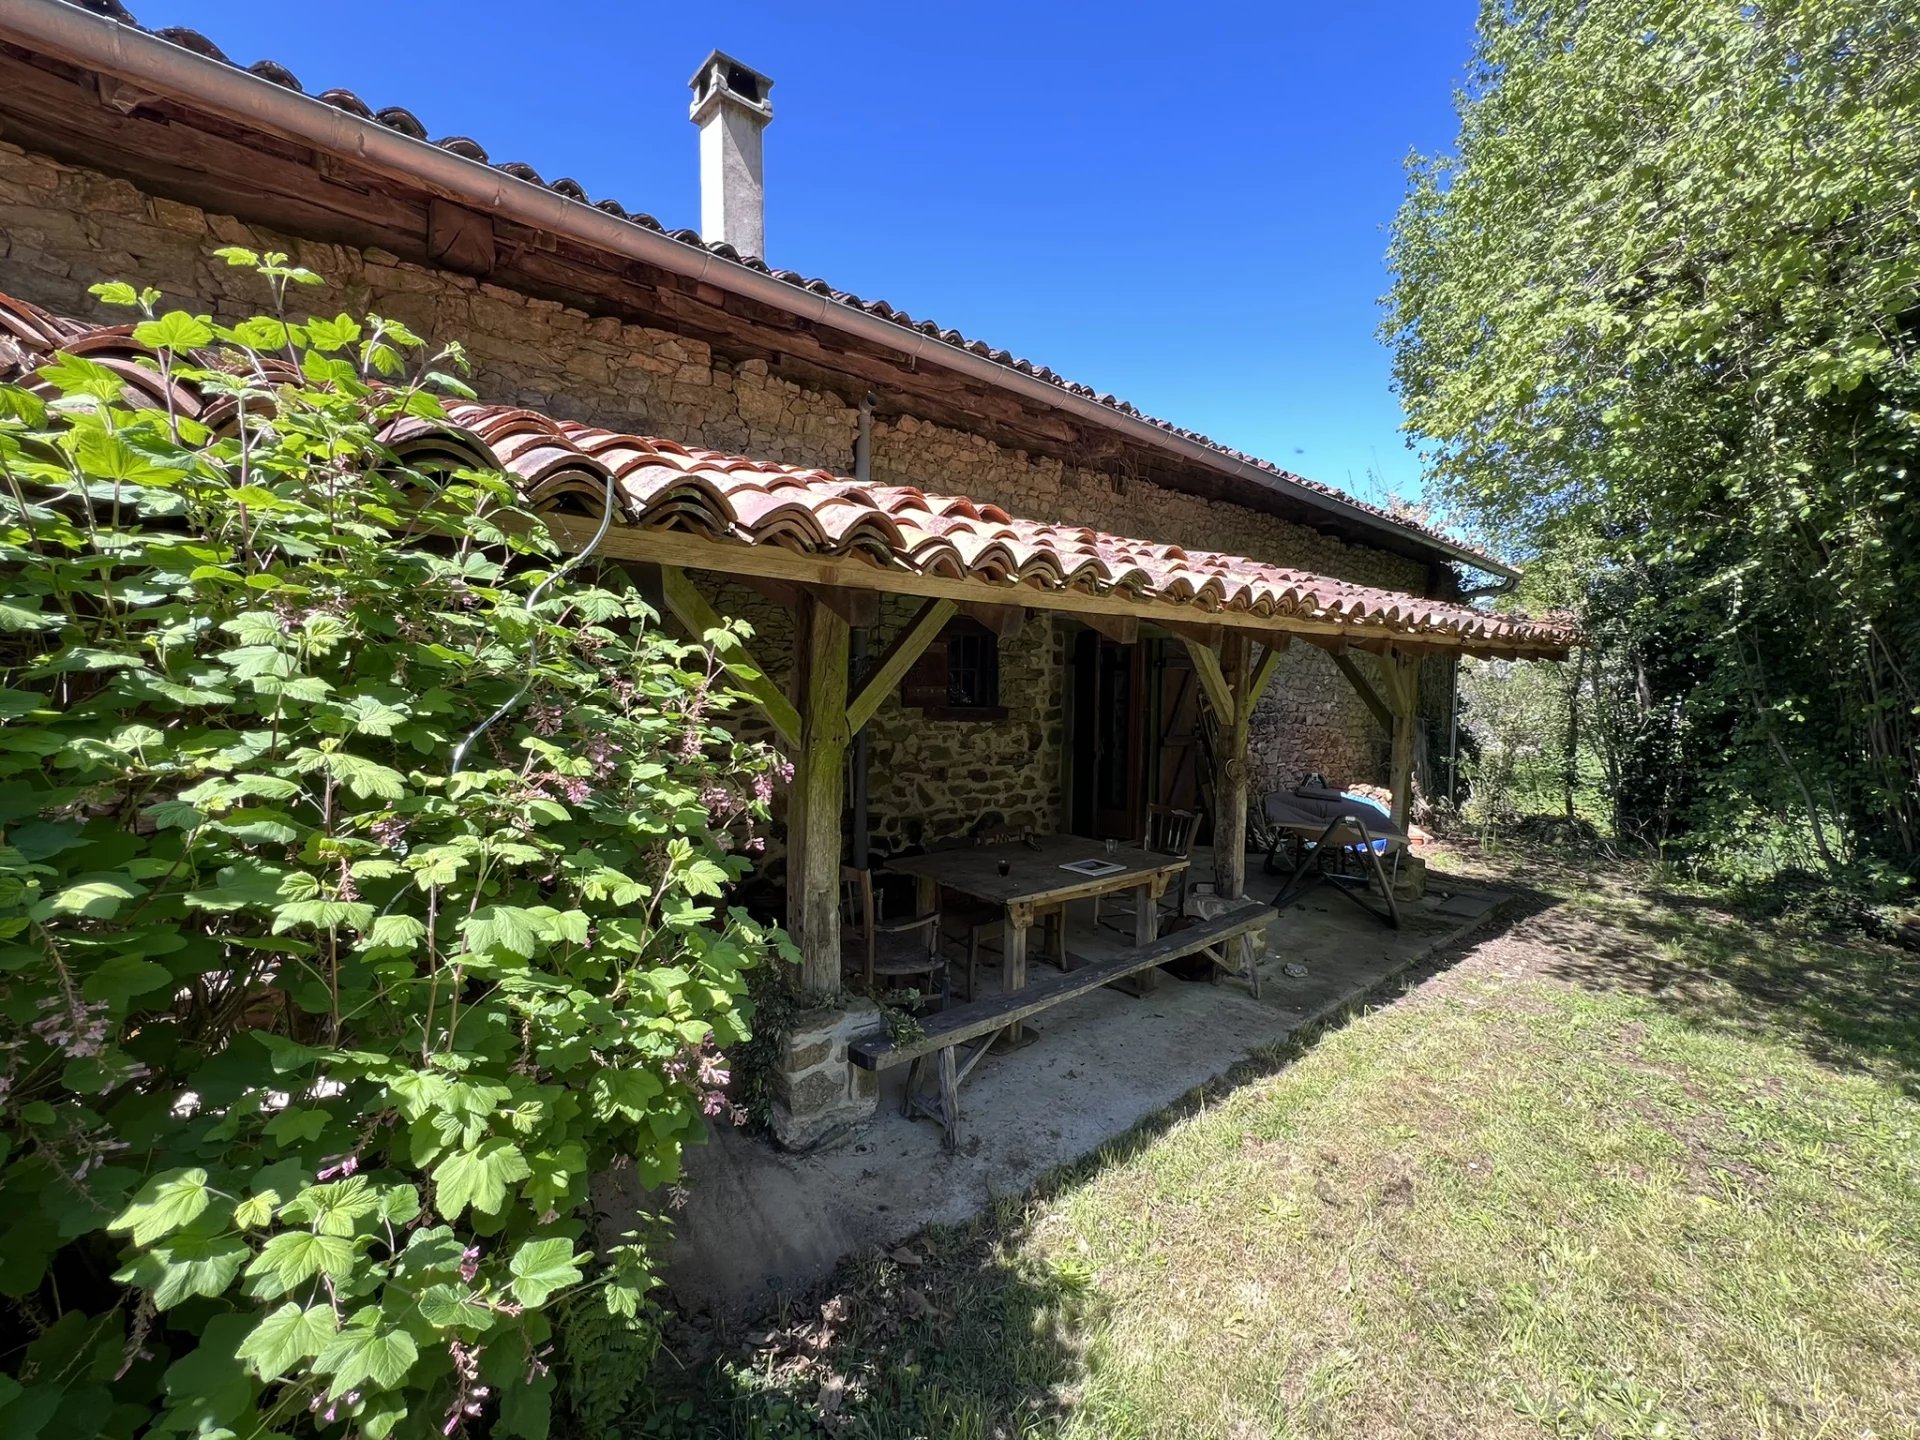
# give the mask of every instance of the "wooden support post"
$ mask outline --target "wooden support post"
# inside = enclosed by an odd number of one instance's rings
[[[1289,648],[1289,637],[1283,634],[1268,639],[1260,659],[1255,667],[1246,702],[1249,710],[1255,708],[1264,694],[1276,670],[1280,657]]]
[[[1215,708],[1220,721],[1218,735],[1219,750],[1215,756],[1213,841],[1215,893],[1222,898],[1237,899],[1244,893],[1248,804],[1247,746],[1255,698],[1250,637],[1238,633],[1225,636],[1216,667],[1228,689],[1228,705]]]
[[[1421,656],[1391,652],[1384,659],[1383,666],[1392,712],[1392,737],[1389,786],[1392,797],[1392,824],[1404,833],[1410,818]]]
[[[1220,654],[1213,649],[1195,640],[1182,637],[1196,674],[1223,733],[1231,727],[1235,720],[1235,706],[1231,685],[1223,670]]]
[[[879,624],[879,596],[877,591],[833,586],[807,586],[805,591],[840,615],[850,627],[871,628]]]
[[[796,749],[801,743],[801,717],[787,697],[776,687],[746,648],[736,640],[722,645],[716,654],[738,687],[751,697],[767,716],[783,742]],[[700,642],[708,632],[721,628],[723,623],[708,601],[695,588],[683,569],[672,566],[660,567],[661,594],[665,606],[689,632],[692,639]]]
[[[846,757],[851,737],[847,703],[850,631],[845,619],[815,596],[808,596],[799,612],[795,643],[795,682],[800,738],[788,805],[788,928],[802,952],[801,983],[806,992],[821,996],[839,991],[841,980],[839,904],[842,802]]]

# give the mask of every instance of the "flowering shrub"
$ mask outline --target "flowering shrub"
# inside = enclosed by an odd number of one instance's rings
[[[594,1255],[584,1205],[589,1174],[628,1162],[646,1184],[672,1183],[681,1144],[724,1107],[728,1048],[746,1037],[745,972],[786,942],[720,902],[767,812],[775,758],[717,727],[728,703],[710,646],[672,643],[619,577],[563,565],[501,475],[480,469],[409,470],[382,441],[396,421],[438,422],[458,351],[435,354],[392,320],[285,319],[286,289],[314,278],[276,257],[230,252],[265,275],[276,313],[232,326],[154,308],[157,295],[114,284],[97,293],[136,308],[151,384],[74,355],[47,364],[31,388],[0,388],[5,590],[0,609],[0,1198],[0,1303],[11,1307],[0,1434],[50,1437],[147,1434],[544,1435],[549,1423],[554,1306],[599,1315],[593,1327],[642,1329],[650,1269],[642,1235]]]

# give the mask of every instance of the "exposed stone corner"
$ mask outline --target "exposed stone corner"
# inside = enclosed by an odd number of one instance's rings
[[[775,1079],[776,1094],[773,1109],[773,1136],[782,1149],[798,1152],[816,1149],[871,1121],[878,1103],[878,1077],[849,1063],[847,1042],[884,1024],[879,1008],[870,1001],[850,998],[794,1017],[785,1038]]]

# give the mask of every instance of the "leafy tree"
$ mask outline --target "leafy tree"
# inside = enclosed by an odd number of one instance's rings
[[[1885,0],[1486,0],[1454,155],[1417,159],[1393,239],[1388,323],[1410,434],[1430,455],[1433,487],[1458,516],[1533,558],[1545,584],[1575,598],[1600,646],[1618,801],[1630,815],[1673,807],[1677,826],[1710,843],[1749,812],[1788,817],[1831,868],[1870,858],[1910,873],[1920,859],[1920,507],[1912,493],[1920,426],[1920,186],[1920,12]]]
[[[98,293],[135,309],[147,376],[68,354],[0,395],[0,558],[8,580],[0,620],[0,1206],[0,1304],[11,1308],[0,1432],[18,1438],[153,1434],[545,1435],[556,1307],[598,1316],[589,1329],[645,1336],[649,1257],[640,1233],[597,1254],[588,1244],[588,1177],[627,1164],[649,1185],[673,1181],[680,1148],[723,1103],[724,1053],[747,1034],[744,973],[784,941],[719,903],[767,809],[775,757],[728,736],[711,646],[670,643],[618,575],[555,563],[545,531],[498,472],[407,466],[385,440],[407,426],[444,431],[451,362],[390,319],[284,319],[285,290],[314,276],[237,250],[271,282],[276,313],[232,325],[155,309],[158,295],[112,284]]]

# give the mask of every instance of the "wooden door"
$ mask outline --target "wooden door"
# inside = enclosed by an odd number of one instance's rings
[[[1144,645],[1121,645],[1102,637],[1097,639],[1092,689],[1093,711],[1086,728],[1091,741],[1093,835],[1100,838],[1134,839],[1139,835],[1143,812],[1148,704]]]
[[[1156,803],[1176,809],[1199,811],[1205,807],[1203,790],[1208,765],[1201,729],[1200,686],[1185,647],[1177,641],[1156,641],[1158,682],[1155,707],[1154,764],[1152,792]]]

